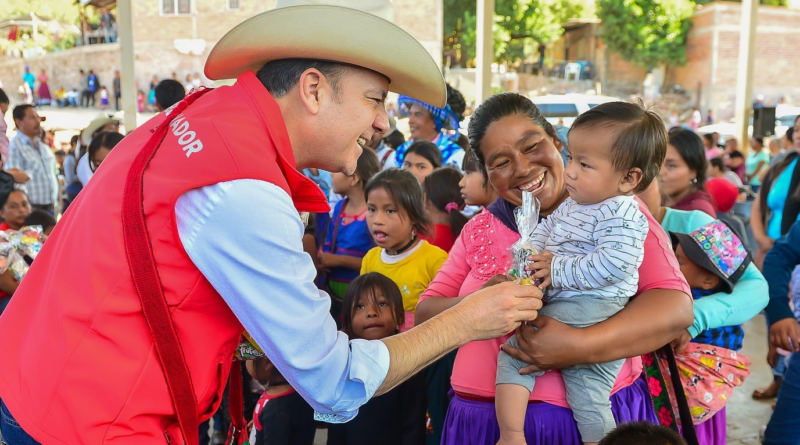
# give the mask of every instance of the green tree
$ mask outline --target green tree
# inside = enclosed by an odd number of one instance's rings
[[[81,8],[75,1],[65,0],[0,0],[0,21],[11,19],[23,16],[29,16],[30,12],[34,12],[38,17],[55,22],[65,26],[77,25],[80,29]],[[39,38],[35,43],[31,37],[28,41],[21,41],[13,43],[0,37],[0,46],[23,46],[29,44],[42,47],[47,50],[71,47],[75,40],[75,35],[63,30],[54,30],[44,24],[40,29]],[[96,15],[90,7],[90,21]]]
[[[522,59],[527,55],[533,54],[539,44],[546,44],[557,40],[563,32],[561,25],[571,18],[578,18],[590,15],[581,0],[496,0],[493,32],[495,44],[495,58],[500,61],[514,62]],[[459,52],[462,66],[466,60],[474,58],[476,35],[476,0],[445,0],[444,39],[444,48],[446,52]]]
[[[604,41],[610,50],[619,53],[624,59],[649,69],[665,64],[672,66],[683,66],[686,62],[686,42],[691,23],[690,18],[693,12],[694,2],[690,0],[597,0],[597,14],[602,23]]]

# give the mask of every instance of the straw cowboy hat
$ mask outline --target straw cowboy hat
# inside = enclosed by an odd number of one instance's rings
[[[114,122],[119,123],[121,120],[108,113],[100,113],[96,118],[91,121],[85,129],[81,131],[80,135],[81,143],[84,145],[88,146],[93,138],[93,134],[99,129],[110,123]]]
[[[446,103],[446,88],[440,69],[426,50],[415,38],[394,24],[394,9],[390,0],[277,0],[275,9],[257,15],[239,24],[220,39],[211,52],[205,66],[205,73],[208,78],[214,80],[235,78],[249,70],[257,71],[267,62],[283,59],[298,58],[334,61],[366,68],[386,76],[390,81],[390,90],[436,106],[444,107]]]

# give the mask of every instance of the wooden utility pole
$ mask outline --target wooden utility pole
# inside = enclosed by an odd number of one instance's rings
[[[476,75],[476,107],[492,95],[491,88],[492,72],[491,67],[493,60],[493,22],[495,7],[495,0],[477,0],[477,30]]]
[[[118,41],[120,42],[121,56],[121,98],[122,108],[124,112],[124,124],[126,133],[132,132],[137,126],[137,93],[135,85],[135,60],[132,17],[132,0],[118,0],[117,5],[117,22],[119,26],[119,30]]]
[[[741,7],[740,34],[740,44],[737,75],[737,82],[735,102],[735,114],[736,136],[739,140],[739,149],[746,155],[749,148],[749,136],[748,132],[750,113],[752,106],[756,29],[759,0],[742,0]]]

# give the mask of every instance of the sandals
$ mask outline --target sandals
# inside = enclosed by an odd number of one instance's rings
[[[752,393],[752,398],[756,400],[767,400],[776,398],[781,385],[781,380],[775,380],[767,388],[761,389],[757,389]]]

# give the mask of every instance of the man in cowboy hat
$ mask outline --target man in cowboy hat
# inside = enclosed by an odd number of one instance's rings
[[[353,174],[363,144],[389,127],[383,101],[390,89],[442,107],[446,88],[437,66],[419,43],[392,22],[392,6],[388,0],[340,0],[336,1],[278,0],[276,8],[243,22],[221,39],[210,54],[204,71],[209,79],[238,78],[233,86],[194,92],[126,137],[106,159],[88,187],[82,191],[54,231],[0,321],[4,365],[0,366],[0,409],[4,418],[19,424],[9,445],[38,442],[72,444],[198,443],[198,424],[216,412],[229,374],[234,441],[242,441],[240,365],[232,360],[244,328],[322,420],[336,423],[352,419],[367,400],[388,391],[447,352],[470,341],[498,337],[536,316],[542,294],[535,287],[504,284],[465,297],[458,305],[411,331],[379,341],[349,340],[329,316],[330,297],[314,288],[314,262],[302,251],[303,213],[330,210],[322,190],[297,170],[309,167]],[[363,35],[382,35],[379,41],[365,42]]]

